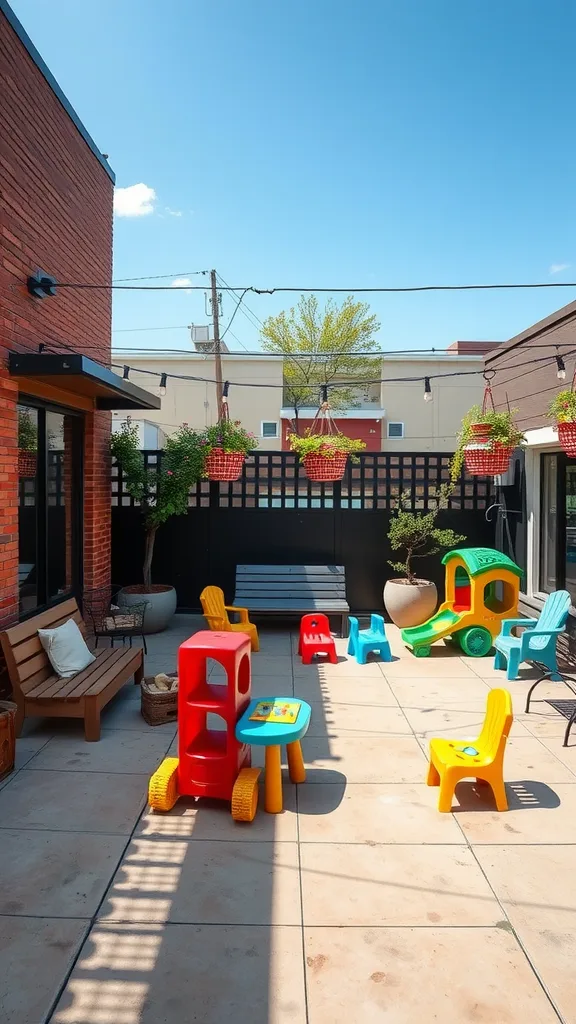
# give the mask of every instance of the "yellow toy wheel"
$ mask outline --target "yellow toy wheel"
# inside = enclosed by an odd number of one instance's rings
[[[148,793],[150,806],[157,811],[170,811],[178,800],[178,758],[170,757],[165,759],[150,779]]]
[[[232,817],[236,821],[252,822],[256,814],[258,802],[258,780],[261,770],[260,768],[245,768],[240,771],[233,788],[231,808]]]

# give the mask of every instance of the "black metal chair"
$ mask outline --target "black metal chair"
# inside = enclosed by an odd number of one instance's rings
[[[147,646],[144,631],[144,619],[147,606],[146,602],[132,605],[119,605],[117,600],[121,587],[112,586],[85,591],[83,595],[83,614],[90,631],[95,639],[95,647],[98,647],[99,639],[109,639],[111,648],[117,639],[125,644],[128,639],[131,647],[134,636],[142,639],[144,651],[147,656]]]

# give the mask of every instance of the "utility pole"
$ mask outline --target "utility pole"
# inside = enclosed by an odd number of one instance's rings
[[[219,320],[219,300],[217,288],[217,277],[216,272],[213,268],[210,273],[211,283],[211,297],[213,325],[215,365],[216,394],[217,398],[216,406],[218,421],[221,417],[222,405],[223,379]]]

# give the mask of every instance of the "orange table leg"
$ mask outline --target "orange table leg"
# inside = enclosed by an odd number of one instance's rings
[[[281,763],[281,748],[278,744],[265,747],[265,810],[269,813],[281,813],[283,809]]]
[[[287,751],[289,771],[290,780],[294,783],[302,783],[306,781],[306,774],[300,741],[296,741],[287,745]]]

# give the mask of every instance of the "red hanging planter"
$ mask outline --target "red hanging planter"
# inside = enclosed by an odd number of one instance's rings
[[[303,462],[306,475],[312,482],[332,482],[341,480],[345,472],[348,457],[346,453],[337,453],[330,458],[317,454],[310,454],[304,457]]]
[[[514,451],[514,446],[506,446],[499,442],[492,442],[488,440],[484,442],[474,441],[465,447],[464,452],[466,471],[473,476],[494,476],[506,473],[509,467],[512,455]]]
[[[24,449],[19,449],[18,456],[18,475],[22,478],[33,478],[36,476],[37,468],[37,453],[35,452]]]
[[[205,467],[208,479],[215,481],[234,481],[240,478],[245,460],[245,455],[241,452],[226,452],[220,448],[212,448],[206,458]]]
[[[564,452],[571,457],[576,457],[576,422],[573,421],[569,422],[558,422],[557,427],[559,442]]]

